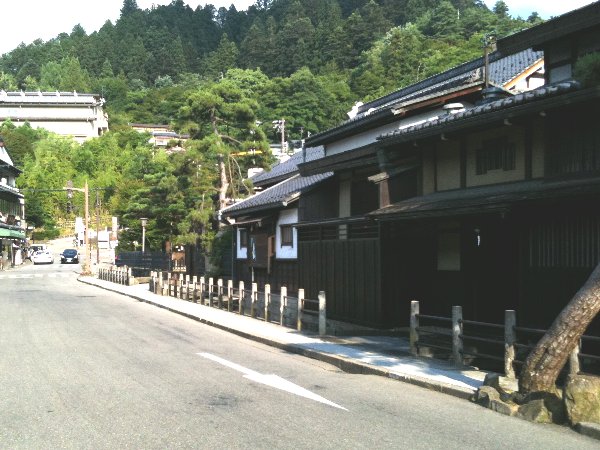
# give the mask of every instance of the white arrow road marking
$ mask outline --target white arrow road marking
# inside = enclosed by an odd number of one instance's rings
[[[245,378],[262,384],[313,400],[347,411],[347,409],[286,380],[276,375],[272,374],[270,375],[262,374],[242,366],[209,353],[198,353],[198,355],[211,360],[240,372],[243,373]]]

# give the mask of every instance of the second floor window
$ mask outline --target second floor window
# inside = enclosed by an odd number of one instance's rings
[[[248,233],[246,229],[239,229],[239,247],[242,248],[247,248],[248,246]]]
[[[290,225],[282,225],[281,227],[280,225],[281,239],[281,247],[286,246],[293,247],[293,227]]]
[[[501,170],[505,171],[514,170],[516,166],[516,151],[514,143],[509,143],[506,138],[488,140],[483,142],[483,148],[476,150],[476,175],[483,175],[492,170]]]

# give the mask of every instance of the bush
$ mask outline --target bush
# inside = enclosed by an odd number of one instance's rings
[[[37,241],[47,240],[54,239],[58,238],[60,235],[60,229],[56,228],[51,228],[49,229],[35,230],[32,234],[32,240]]]

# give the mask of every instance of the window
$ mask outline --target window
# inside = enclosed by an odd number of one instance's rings
[[[280,225],[281,240],[281,244],[282,248],[284,246],[293,247],[293,227],[290,225],[282,225],[281,227]]]
[[[516,166],[516,151],[514,143],[509,143],[506,138],[501,138],[497,139],[489,140],[483,142],[483,148],[476,151],[476,175],[483,175],[492,170],[503,170],[505,171],[514,170]]]
[[[248,246],[248,233],[247,229],[239,229],[239,248],[247,248]]]

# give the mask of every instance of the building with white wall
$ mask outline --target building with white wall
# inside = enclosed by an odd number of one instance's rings
[[[103,109],[104,99],[97,94],[85,94],[74,92],[8,92],[0,89],[0,122],[9,120],[18,127],[28,122],[32,128],[43,128],[60,135],[73,137],[77,141],[81,143],[89,139],[100,136],[108,130],[108,118]]]

